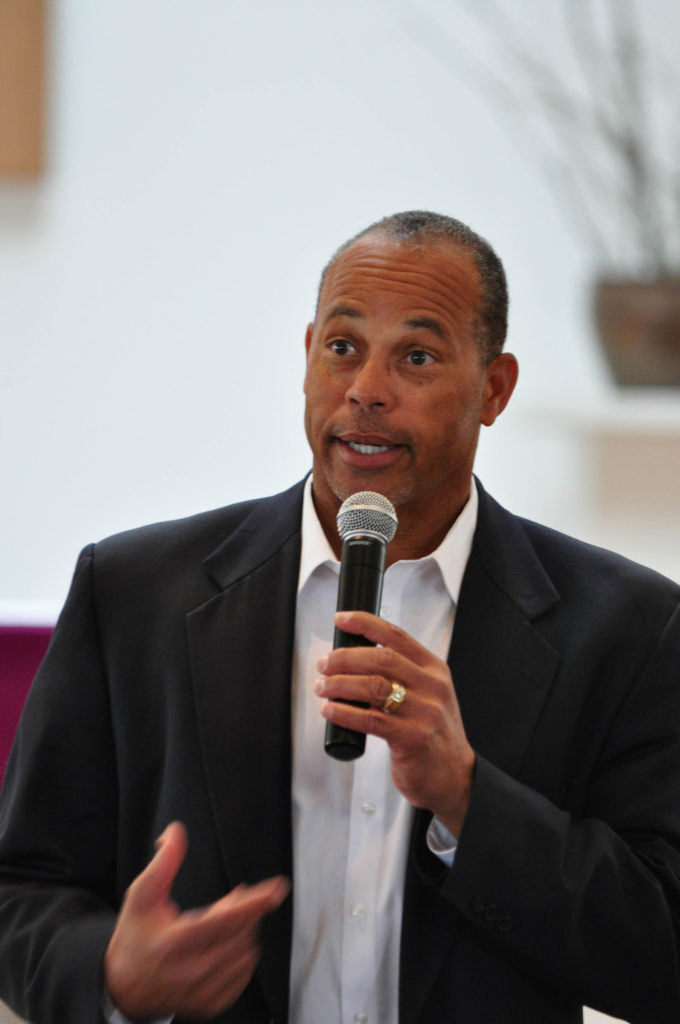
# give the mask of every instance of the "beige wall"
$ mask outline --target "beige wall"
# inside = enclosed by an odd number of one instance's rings
[[[21,1024],[20,1019],[8,1009],[4,1003],[0,1002],[0,1024]]]

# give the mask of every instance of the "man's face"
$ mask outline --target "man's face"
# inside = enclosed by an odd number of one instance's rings
[[[397,508],[401,528],[411,522],[426,527],[447,516],[449,525],[467,499],[480,423],[492,423],[509,397],[514,379],[500,405],[499,387],[490,366],[485,367],[473,332],[480,291],[478,273],[468,255],[445,243],[430,245],[424,252],[377,234],[361,239],[338,257],[324,283],[315,323],[307,331],[306,409],[305,428],[313,454],[314,496],[324,526],[345,498],[359,490],[375,490],[387,496]]]

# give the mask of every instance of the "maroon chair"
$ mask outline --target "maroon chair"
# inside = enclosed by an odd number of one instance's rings
[[[0,783],[3,776],[9,756],[10,749],[27,692],[46,650],[52,631],[52,627],[0,625]]]

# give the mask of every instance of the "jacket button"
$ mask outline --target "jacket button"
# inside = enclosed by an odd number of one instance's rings
[[[482,914],[486,909],[487,904],[485,899],[482,895],[478,895],[473,898],[472,904],[472,908],[475,913]]]
[[[489,903],[486,908],[483,915],[485,921],[489,923],[493,923],[497,921],[498,916],[498,912],[497,908],[493,903]]]

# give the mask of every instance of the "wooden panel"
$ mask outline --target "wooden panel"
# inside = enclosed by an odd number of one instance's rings
[[[44,169],[45,20],[45,0],[0,0],[0,176],[35,176]]]

